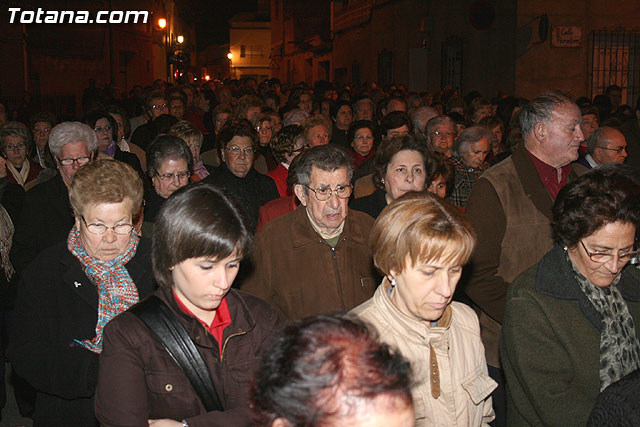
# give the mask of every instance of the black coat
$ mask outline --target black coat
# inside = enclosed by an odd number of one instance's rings
[[[386,199],[386,191],[379,189],[367,196],[351,200],[349,204],[350,209],[360,211],[365,213],[376,219],[387,204]]]
[[[260,207],[270,201],[280,197],[275,183],[271,178],[258,173],[253,167],[244,178],[240,178],[233,174],[227,167],[224,162],[207,177],[203,181],[220,187],[237,197],[243,207],[249,222],[250,231],[255,232],[257,224]]]
[[[61,241],[66,241],[68,234],[74,223],[74,218],[69,199],[68,191],[60,175],[56,174],[53,178],[32,188],[25,195],[21,213],[14,225],[15,230],[11,252],[11,260],[15,269],[19,274],[43,250]]]
[[[99,355],[80,347],[71,345],[74,339],[94,338],[98,311],[98,294],[96,288],[85,274],[79,261],[67,250],[66,241],[45,250],[25,269],[20,283],[16,305],[16,315],[9,344],[8,355],[17,373],[31,384],[38,391],[34,417],[35,425],[91,427],[96,424],[93,406],[93,396],[97,381]],[[151,265],[151,241],[142,238],[135,256],[125,265],[137,287],[141,299],[152,293],[155,289]]]

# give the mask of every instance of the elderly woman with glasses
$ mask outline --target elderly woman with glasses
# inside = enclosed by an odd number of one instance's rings
[[[44,250],[22,274],[16,305],[16,317],[12,332],[8,354],[17,373],[31,384],[37,391],[34,419],[34,425],[66,425],[89,426],[97,425],[93,407],[93,395],[97,382],[99,358],[102,348],[104,327],[111,319],[154,291],[151,266],[151,242],[139,238],[133,225],[140,214],[143,192],[141,179],[131,167],[123,163],[106,159],[89,163],[77,170],[69,186],[69,197],[76,221],[66,240]]]
[[[202,181],[217,185],[224,188],[231,193],[238,197],[249,219],[249,227],[253,233],[256,229],[260,207],[270,201],[280,197],[275,183],[271,178],[259,173],[254,167],[254,162],[257,151],[258,139],[258,134],[249,121],[245,120],[239,120],[224,126],[218,137],[221,154],[222,164]]]
[[[21,123],[17,122],[9,122],[0,129],[0,151],[5,160],[6,158],[4,175],[8,177],[8,182],[19,185],[26,190],[28,190],[37,184],[37,179],[42,169],[39,164],[28,158],[28,154],[31,148],[31,134],[27,127]]]
[[[146,152],[148,170],[147,172],[152,184],[146,187],[145,195],[144,220],[142,227],[142,235],[151,237],[153,230],[153,224],[164,202],[177,190],[189,184],[193,168],[193,160],[191,151],[182,138],[171,135],[162,135],[155,138]]]
[[[629,374],[640,369],[640,273],[636,267],[627,265],[638,257],[636,234],[640,221],[640,188],[635,171],[623,165],[605,165],[591,171],[566,186],[560,191],[553,207],[552,230],[556,245],[536,264],[513,281],[508,292],[500,346],[501,359],[508,385],[507,418],[509,425],[586,425],[599,393]]]

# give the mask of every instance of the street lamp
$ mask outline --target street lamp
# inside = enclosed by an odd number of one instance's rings
[[[230,51],[227,55],[227,57],[230,61],[231,59],[232,61],[233,55]]]
[[[167,24],[167,22],[165,18],[161,18],[159,19],[158,20],[158,26],[161,30],[162,29],[166,28]]]
[[[184,41],[184,37],[182,35],[178,35],[177,38],[177,42],[178,44],[182,44]]]

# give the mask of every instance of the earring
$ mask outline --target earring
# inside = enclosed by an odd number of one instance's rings
[[[395,287],[396,285],[396,279],[394,278],[393,277],[390,281],[392,287]]]
[[[569,247],[565,246],[563,247],[564,251],[567,251],[569,249],[567,248]]]
[[[381,178],[381,183],[384,184],[385,184],[385,182],[384,178]]]

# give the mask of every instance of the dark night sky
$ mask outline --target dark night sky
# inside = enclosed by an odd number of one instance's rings
[[[256,10],[257,0],[175,0],[180,14],[187,22],[193,23],[196,29],[197,49],[201,50],[212,44],[221,44],[229,42],[229,32],[228,21],[235,13]]]

